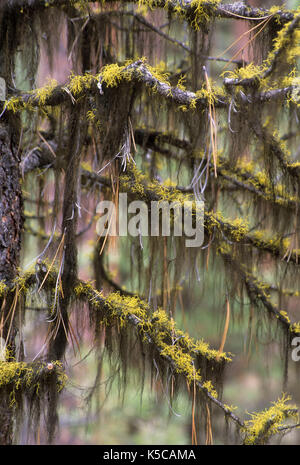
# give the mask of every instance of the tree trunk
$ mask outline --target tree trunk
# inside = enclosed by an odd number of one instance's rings
[[[13,131],[16,123],[7,119],[0,122],[0,230],[0,281],[4,282],[9,288],[12,286],[14,278],[16,277],[19,264],[21,240],[21,233],[23,220],[22,213],[22,198],[20,182],[19,163],[20,160],[16,142],[17,131]],[[0,333],[6,342],[10,355],[14,356],[15,352],[15,342],[16,328],[12,319],[14,319],[14,312],[10,311],[14,305],[14,293],[9,291],[5,297],[0,298]],[[9,406],[9,393],[1,393],[0,402],[0,445],[12,443],[13,437],[13,411]]]

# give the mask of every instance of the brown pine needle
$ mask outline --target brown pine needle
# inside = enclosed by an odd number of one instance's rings
[[[5,343],[5,347],[7,345],[9,338],[11,330],[14,317],[17,304],[19,295],[19,286],[17,285],[15,294],[13,302],[12,307],[11,306],[12,312],[9,327]],[[10,309],[9,314],[11,311]]]
[[[56,157],[56,155],[53,149],[49,143],[47,141],[38,130],[37,133],[44,143],[45,143],[49,150],[52,154],[54,157],[55,159]]]
[[[213,438],[211,424],[211,419],[210,410],[207,403],[206,404],[207,417],[206,420],[206,445],[212,445],[213,443]]]
[[[163,261],[163,270],[164,268],[163,275],[163,307],[166,308],[167,308],[167,295],[168,291],[167,286],[168,275],[167,266],[167,241],[166,243],[167,238],[165,236],[164,240],[163,253],[164,260]]]
[[[192,445],[197,445],[197,437],[195,420],[195,416],[196,398],[196,384],[194,379],[193,388],[193,393],[192,412]]]
[[[103,250],[107,240],[109,234],[111,223],[113,218],[113,214],[112,212],[110,219],[109,218],[109,223],[105,236],[101,249],[99,253],[99,255],[102,255]],[[103,231],[102,232],[103,234]],[[102,234],[101,235],[102,237]]]
[[[228,51],[232,48],[246,35],[260,26],[262,25],[260,24],[257,25],[246,31],[237,38],[234,42],[218,55],[217,55],[216,59],[223,57]]]
[[[112,174],[111,175],[111,179],[112,185],[116,184],[115,185],[113,192],[113,196],[112,201],[114,202],[115,208],[115,212],[119,212],[119,177],[117,173],[115,176],[116,181],[114,184],[114,178]],[[117,246],[117,235],[113,236],[111,236],[109,243],[109,250],[116,250]],[[117,213],[116,216],[116,228],[119,228],[119,223],[118,219],[119,215]]]
[[[210,242],[207,249],[206,260],[206,271],[208,271],[209,262],[210,254],[211,243]]]
[[[225,322],[224,329],[221,342],[219,349],[219,351],[220,355],[223,351],[225,344],[227,336],[229,326],[230,316],[230,307],[229,300],[230,299],[226,298],[226,317]]]
[[[4,311],[3,311],[5,307],[6,303],[6,296],[4,296],[3,301],[1,307],[0,314],[1,314],[0,331],[0,337],[3,338],[4,321]]]
[[[241,52],[260,34],[267,25],[271,18],[270,16],[270,18],[266,20],[260,30],[252,37],[247,41],[247,43],[242,46],[234,55],[230,60],[228,63],[227,62],[223,68],[223,70],[225,70],[239,54]]]
[[[137,153],[137,150],[135,142],[134,133],[131,120],[130,117],[128,119],[129,123],[131,138],[135,153],[136,151]]]
[[[248,345],[246,357],[247,363],[249,363],[251,353],[251,349],[253,334],[253,325],[254,313],[254,309],[252,305],[251,305],[249,314],[248,331]]]
[[[210,134],[213,157],[214,165],[214,170],[215,178],[217,178],[217,125],[215,109],[213,102],[214,101],[209,101],[209,108],[210,130]],[[206,70],[205,66],[204,68],[204,72],[206,83],[207,90],[210,95],[211,95],[212,91],[208,76]]]

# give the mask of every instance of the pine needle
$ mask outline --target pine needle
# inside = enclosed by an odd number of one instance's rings
[[[206,410],[207,414],[206,421],[206,445],[212,445],[213,443],[213,439],[211,423],[211,417],[210,410],[207,403],[206,404]]]
[[[192,412],[192,445],[197,445],[197,437],[195,420],[195,416],[196,400],[196,384],[194,379],[193,389],[193,393]]]
[[[219,349],[219,353],[222,353],[224,348],[227,336],[229,326],[230,316],[230,306],[228,296],[226,299],[226,317],[225,322],[224,329],[221,342]]]

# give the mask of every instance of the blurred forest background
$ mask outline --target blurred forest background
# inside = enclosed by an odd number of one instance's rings
[[[118,377],[114,375],[104,354],[100,372],[98,361],[99,353],[93,350],[93,336],[89,331],[88,316],[81,334],[80,353],[74,354],[72,346],[68,347],[66,355],[66,370],[69,378],[68,383],[61,395],[59,432],[55,444],[190,444],[192,432],[192,407],[187,395],[181,394],[170,403],[158,379],[154,390],[147,381],[142,389],[137,387],[134,372],[128,379],[125,395],[119,390]],[[284,362],[281,351],[280,334],[271,328],[266,332],[266,322],[262,323],[262,327],[249,332],[252,323],[249,302],[245,301],[243,306],[237,299],[231,302],[231,317],[224,350],[234,354],[233,362],[228,365],[225,371],[223,398],[228,405],[233,404],[238,406],[236,413],[243,417],[246,412],[257,411],[265,408],[282,394]],[[220,346],[226,315],[226,300],[223,269],[216,259],[210,261],[207,269],[201,267],[197,281],[188,278],[182,282],[176,308],[176,325],[197,339],[203,337],[214,349]],[[214,25],[210,52],[211,56],[250,62],[253,58],[253,50],[248,35],[243,34],[250,28],[248,21],[237,21],[233,20],[217,21]],[[152,30],[141,26],[142,32],[138,32],[136,56],[147,56],[149,65],[160,66],[162,70],[181,68],[184,57],[184,50],[174,43],[169,43],[166,56],[165,39]],[[42,87],[51,79],[56,79],[59,85],[65,83],[72,72],[78,72],[71,61],[67,41],[66,25],[58,37],[50,64],[47,53],[48,41],[45,31],[44,46],[41,50],[37,78],[37,87]],[[126,238],[118,238],[110,243],[105,255],[106,266],[111,278],[128,290],[135,292],[138,287],[138,275],[132,276],[130,262],[131,251]],[[47,326],[43,315],[37,316],[33,309],[31,318],[27,316],[25,325],[26,356],[28,360],[34,358],[42,346]],[[92,266],[96,233],[94,223],[78,241],[80,279],[95,280]],[[167,13],[163,10],[147,11],[144,16],[154,27],[168,26],[160,29],[184,43],[187,37],[183,23],[173,17],[169,23]],[[113,33],[112,44],[116,47],[110,52],[120,60],[126,58],[126,45],[122,41],[122,25],[117,17],[110,17]],[[21,268],[25,269],[40,252],[42,243],[35,237],[25,235]],[[300,404],[299,371],[300,362],[291,362],[286,392],[291,394],[295,403]],[[25,187],[34,196],[39,197],[42,191],[44,201],[51,201],[53,194],[53,183],[44,184],[41,176],[41,182],[32,183],[27,179]],[[78,221],[79,230],[84,229],[89,223],[94,204],[86,197],[82,199],[81,216]],[[169,179],[177,184],[178,174],[176,166],[165,161],[160,164],[159,173],[162,179]],[[219,61],[211,61],[206,63],[209,76],[214,80],[218,78],[226,63]],[[290,298],[287,305],[283,297],[281,305],[299,321],[299,298]],[[26,226],[36,230],[37,220],[29,217],[35,213],[30,202],[25,202]],[[16,87],[23,90],[30,89],[27,76],[22,76],[21,62],[16,77]],[[299,443],[300,432],[295,430],[281,439],[281,443]],[[248,0],[252,6],[269,8],[274,2],[266,0]],[[135,159],[138,166],[145,166],[144,150],[138,146]],[[288,8],[298,8],[298,0],[287,0],[284,5]],[[223,431],[213,437],[214,444],[222,443]],[[26,441],[27,431],[25,427],[21,435],[21,443]],[[51,233],[50,224],[44,219],[44,230]],[[159,116],[153,128],[159,131],[161,122]],[[95,381],[100,388],[92,398]],[[268,278],[268,266],[266,262],[264,278]],[[227,216],[234,217],[230,205]],[[263,344],[257,342],[258,337],[263,340]],[[275,444],[280,439],[274,437]]]

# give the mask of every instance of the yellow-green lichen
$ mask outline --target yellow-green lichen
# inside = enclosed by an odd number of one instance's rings
[[[40,106],[41,105],[45,105],[46,102],[49,97],[53,92],[53,91],[58,84],[56,80],[54,79],[48,79],[47,83],[43,87],[39,88],[34,91],[34,98],[38,100]]]
[[[59,361],[54,361],[50,363],[34,364],[30,364],[23,362],[17,362],[12,360],[10,361],[0,361],[0,389],[6,387],[10,389],[10,406],[12,407],[16,402],[16,396],[18,392],[25,392],[28,390],[33,390],[37,396],[38,394],[41,383],[46,383],[48,374],[54,369],[57,377],[56,379],[57,391],[60,392],[65,386],[67,381],[67,377],[62,368],[62,363]]]
[[[192,0],[190,4],[193,11],[193,19],[191,23],[192,27],[196,30],[200,29],[202,23],[208,22],[213,16],[214,12],[221,0],[209,0],[211,1],[203,0]]]
[[[254,65],[254,63],[250,63],[249,65],[243,67],[237,68],[237,69],[233,71],[229,70],[224,71],[221,75],[222,76],[226,75],[228,78],[233,79],[252,79],[261,77],[262,73],[262,72],[264,68],[261,66]]]
[[[0,281],[0,297],[3,297],[6,293],[8,289],[7,285],[2,281]]]
[[[273,402],[273,404],[270,408],[263,411],[250,414],[251,418],[250,420],[245,421],[245,438],[244,443],[250,445],[266,443],[268,439],[279,431],[279,427],[283,426],[286,419],[290,419],[297,423],[298,415],[297,407],[286,403],[290,400],[290,397],[284,394],[277,402]]]
[[[70,79],[70,81],[67,87],[70,91],[75,97],[79,95],[85,90],[89,89],[93,83],[97,81],[97,76],[95,76],[89,73],[87,73],[83,75],[79,75],[71,74]]]
[[[290,327],[290,330],[291,332],[296,334],[300,334],[300,322],[295,322],[297,323],[293,323]]]
[[[290,319],[286,311],[282,310],[279,312],[282,317],[288,322],[286,323],[290,323]]]
[[[206,381],[202,384],[203,386],[209,393],[212,397],[217,398],[218,396],[216,391],[213,386],[211,381],[209,380],[210,381]]]
[[[101,78],[101,82],[105,83],[107,87],[115,87],[119,85],[123,81],[129,81],[132,79],[132,75],[133,69],[126,69],[132,62],[132,60],[128,60],[123,66],[117,64],[113,64],[107,65],[103,67],[99,76]]]
[[[196,381],[201,381],[201,378],[199,370],[196,370],[193,363],[191,355],[182,351],[182,350],[177,347],[179,346],[163,344],[162,345],[161,355],[170,358],[174,364],[176,372],[180,374],[184,374],[184,375],[189,383]]]

